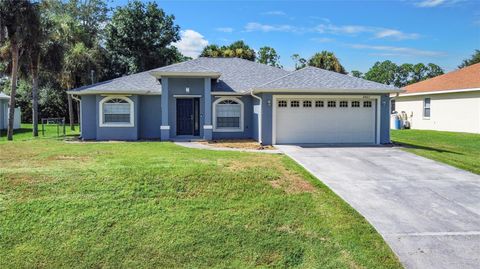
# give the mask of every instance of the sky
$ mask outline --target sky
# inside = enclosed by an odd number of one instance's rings
[[[463,59],[468,58],[476,49],[480,49],[480,0],[440,0],[340,1],[315,1],[311,0],[289,1],[285,0],[273,1],[230,1],[212,0],[208,1],[165,0],[156,2],[166,13],[175,15],[175,22],[180,26],[182,40],[175,44],[183,54],[195,58],[207,44],[227,45],[237,40],[242,40],[256,50],[264,46],[273,47],[280,56],[280,63],[288,70],[294,69],[294,62],[290,56],[298,53],[301,57],[308,58],[317,52],[324,50],[333,51],[347,71],[356,70],[365,72],[377,61],[390,60],[398,64],[407,63],[434,63],[449,71],[456,69]],[[129,0],[120,0],[109,3],[111,7],[125,5]]]

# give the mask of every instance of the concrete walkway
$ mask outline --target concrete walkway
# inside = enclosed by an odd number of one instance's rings
[[[322,147],[300,146],[276,146],[303,166],[327,185],[366,218],[384,238],[398,256],[406,268],[480,268],[480,176],[405,152],[397,148],[381,147]]]

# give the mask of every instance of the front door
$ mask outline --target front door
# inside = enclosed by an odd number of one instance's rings
[[[190,135],[199,136],[199,98],[177,98],[176,117],[177,122],[176,127],[176,131],[177,135]]]

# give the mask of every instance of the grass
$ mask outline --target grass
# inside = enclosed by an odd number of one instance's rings
[[[394,143],[405,145],[407,151],[438,161],[478,174],[480,174],[480,135],[476,134],[464,133],[446,132],[422,130],[392,130],[391,134],[391,138]]]
[[[14,142],[0,141],[0,268],[251,268],[255,267],[298,268],[401,268],[400,263],[380,236],[365,219],[322,184],[288,158],[282,155],[197,150],[184,148],[166,142],[119,142],[93,143],[65,142],[55,138],[31,139],[28,135],[18,134]]]

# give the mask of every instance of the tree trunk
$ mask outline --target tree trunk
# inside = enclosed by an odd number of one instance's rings
[[[74,122],[74,118],[73,103],[72,96],[69,94],[67,94],[68,99],[68,103],[69,117],[70,128],[73,132],[75,129]]]
[[[19,50],[17,42],[12,38],[11,45],[12,60],[11,79],[11,89],[9,105],[8,125],[7,134],[7,138],[9,141],[13,140],[14,117],[15,108],[16,102],[15,98],[16,94],[17,82],[18,68],[19,54]]]
[[[38,54],[37,58],[33,60],[32,65],[31,71],[32,73],[32,114],[33,132],[33,136],[36,137],[38,136],[38,71],[39,56]]]

